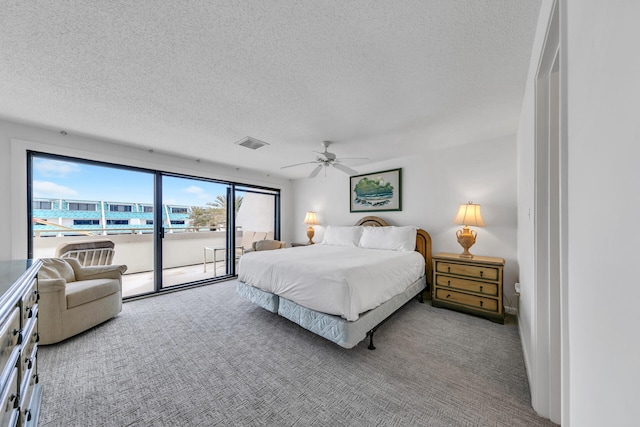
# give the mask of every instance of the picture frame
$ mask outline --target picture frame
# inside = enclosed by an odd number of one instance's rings
[[[349,191],[350,199],[350,212],[369,212],[398,211],[402,211],[402,169],[399,168],[372,173],[358,175],[350,177],[350,187]]]

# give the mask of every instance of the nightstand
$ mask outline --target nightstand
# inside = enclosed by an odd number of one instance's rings
[[[433,283],[432,306],[448,308],[485,317],[497,323],[504,323],[504,311],[502,298],[503,292],[503,271],[505,263],[504,259],[484,256],[475,256],[471,258],[462,258],[457,254],[439,253],[433,256]]]

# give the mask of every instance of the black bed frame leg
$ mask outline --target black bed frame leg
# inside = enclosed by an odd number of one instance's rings
[[[366,334],[368,335],[370,340],[368,348],[370,350],[375,350],[376,348],[373,344],[373,335],[375,331],[375,329],[373,329]]]

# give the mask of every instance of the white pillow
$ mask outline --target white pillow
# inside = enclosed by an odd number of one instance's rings
[[[327,245],[339,246],[356,247],[358,246],[362,232],[363,226],[327,226],[322,244]]]
[[[392,250],[395,251],[414,251],[416,244],[416,227],[410,226],[397,227],[393,226],[386,226],[384,227],[363,227],[362,235],[359,246],[363,248]]]

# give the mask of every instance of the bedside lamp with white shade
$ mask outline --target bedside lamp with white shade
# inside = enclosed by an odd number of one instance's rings
[[[308,212],[307,212],[305,217],[304,224],[308,224],[307,233],[307,237],[309,238],[308,245],[313,245],[314,243],[312,240],[314,233],[313,225],[318,225],[318,224],[316,216],[316,212],[310,211]]]
[[[464,250],[459,256],[462,258],[473,258],[473,255],[469,252],[469,248],[476,242],[477,231],[469,229],[469,226],[480,227],[486,226],[482,218],[480,211],[480,205],[469,202],[469,203],[460,205],[458,213],[453,222],[455,224],[463,225],[463,229],[456,231],[457,240]]]

